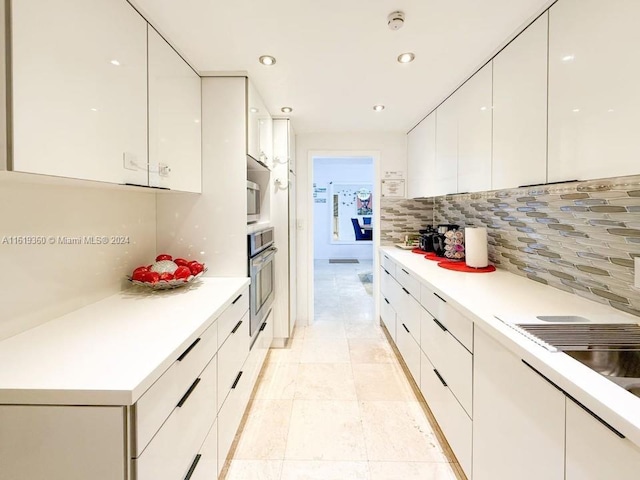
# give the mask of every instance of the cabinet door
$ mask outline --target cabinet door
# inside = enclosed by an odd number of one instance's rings
[[[454,95],[458,96],[459,113],[458,130],[458,179],[457,192],[463,192],[486,191],[491,189],[492,103],[492,64],[488,63],[464,84]]]
[[[170,188],[176,190],[200,193],[202,189],[201,184],[201,79],[191,68],[153,28],[149,28],[148,36],[149,46],[149,177],[150,185]]]
[[[640,129],[640,91],[637,87],[640,80],[640,57],[630,51],[640,43],[640,2],[632,0],[563,0],[553,5],[549,11],[549,182],[571,179],[585,180],[639,173],[640,144],[637,140],[637,133]]]
[[[18,171],[117,183],[131,183],[147,185],[147,23],[125,0],[66,0],[55,2],[43,0],[21,0],[12,2],[12,18],[13,152],[13,170]]]
[[[273,135],[272,119],[263,101],[254,85],[249,80],[248,85],[248,105],[247,122],[248,138],[247,151],[250,156],[270,166],[272,161],[273,141],[272,135]]]
[[[638,478],[640,470],[640,449],[627,440],[619,437],[575,403],[567,398],[566,403],[566,480],[601,480],[605,479],[626,480],[634,480]]]
[[[493,59],[493,136],[492,189],[512,188],[523,185],[542,184],[546,182],[547,102],[547,56],[548,12],[540,17]]]
[[[436,150],[436,113],[432,112],[428,117],[423,120],[412,130],[407,135],[408,173],[408,198],[413,198],[428,197],[432,195],[434,190],[434,181]]]
[[[420,383],[420,353],[421,351],[419,346],[406,324],[400,316],[397,316],[397,321],[396,332],[397,338],[396,343],[397,347],[413,378],[418,386]]]
[[[449,194],[459,192],[457,183],[458,175],[458,96],[455,93],[439,106],[436,112],[436,156],[433,195],[440,195]]]
[[[197,456],[193,461],[190,470],[192,472],[190,480],[214,480],[218,477],[217,458],[218,437],[217,420],[216,420],[210,430],[205,441],[202,446]]]
[[[565,400],[564,394],[549,383],[480,329],[476,328],[474,332],[473,436],[473,480],[513,479],[526,480],[564,480]]]

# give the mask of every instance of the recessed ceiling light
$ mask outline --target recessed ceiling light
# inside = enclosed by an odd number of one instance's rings
[[[282,113],[291,113],[293,109],[290,107],[282,107],[281,110]]]
[[[415,54],[410,52],[407,52],[402,54],[397,57],[397,61],[400,63],[408,63],[412,62],[415,58]]]
[[[579,108],[575,108],[571,111],[574,113],[579,113],[580,111],[580,109]]]
[[[376,105],[374,105],[373,108],[374,111],[379,112],[383,111],[385,108],[385,106],[380,104]]]
[[[99,110],[96,108],[91,108],[90,110],[94,112],[96,112]]]
[[[262,55],[264,56],[259,57],[259,62],[264,65],[267,66],[275,65],[276,61],[275,57],[267,55]]]
[[[254,107],[251,107],[250,110],[251,113],[258,113],[259,111],[260,110]]]
[[[119,66],[121,65],[119,61],[115,59],[113,60],[111,60],[110,63],[115,66]]]
[[[566,63],[566,62],[570,62],[574,60],[575,58],[576,57],[572,54],[568,55],[566,55],[562,57],[562,61]]]

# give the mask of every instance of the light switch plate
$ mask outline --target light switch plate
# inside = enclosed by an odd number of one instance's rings
[[[634,284],[636,288],[640,288],[640,257],[635,257],[634,260],[634,265],[635,279]]]

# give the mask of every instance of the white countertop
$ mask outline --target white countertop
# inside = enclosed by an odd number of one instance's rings
[[[523,323],[535,323],[538,315],[577,315],[599,323],[640,323],[640,318],[619,311],[612,308],[511,273],[501,269],[491,273],[465,273],[446,270],[437,266],[437,262],[426,260],[424,256],[394,247],[384,247],[380,250],[422,281],[456,308],[474,321],[475,326],[483,329],[516,355],[525,360],[556,384],[640,447],[640,399],[565,354],[546,350],[496,318]]]
[[[225,278],[203,277],[198,281],[187,287],[172,290],[150,291],[137,287],[126,290],[0,342],[0,404],[129,405],[133,405],[175,360],[232,302],[249,284],[249,278]]]

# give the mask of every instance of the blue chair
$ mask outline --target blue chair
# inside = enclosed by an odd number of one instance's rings
[[[371,223],[371,217],[363,217],[363,224],[366,225],[370,225]]]
[[[354,229],[356,241],[372,241],[372,230],[367,230],[363,231],[361,227],[357,218],[351,218]]]

